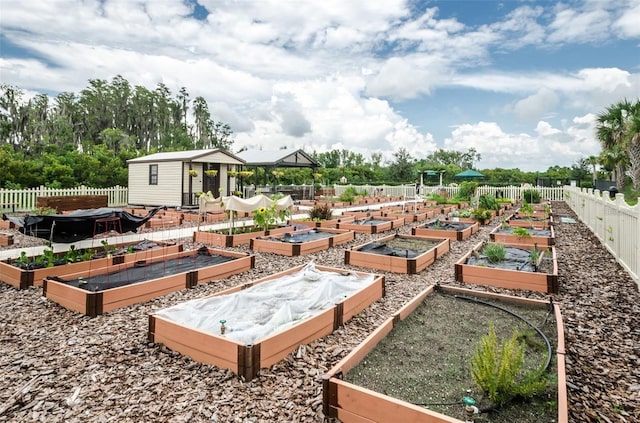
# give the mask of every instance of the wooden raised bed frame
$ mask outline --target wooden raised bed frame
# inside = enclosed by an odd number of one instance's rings
[[[31,270],[25,270],[12,265],[7,261],[0,262],[0,281],[19,289],[25,289],[31,286],[41,287],[44,278],[51,276],[63,277],[106,267],[136,262],[143,259],[148,260],[157,257],[162,257],[183,251],[183,244],[168,243],[160,241],[152,241],[160,245],[165,244],[164,247],[120,255],[113,256],[62,265]],[[95,249],[102,248],[96,246]]]
[[[512,215],[507,219],[507,223],[511,226],[515,226],[528,228],[543,229],[547,229],[553,225],[553,216],[549,216],[547,219],[539,220],[530,220],[524,217],[516,218]]]
[[[252,269],[255,264],[255,256],[247,254],[208,248],[209,254],[217,254],[229,257],[233,257],[237,259],[188,272],[184,272],[165,277],[94,292],[49,279],[43,280],[43,295],[47,298],[70,310],[94,317],[112,310],[147,301],[167,294],[214,280],[220,280],[232,275]],[[73,278],[94,276],[135,266],[135,263],[126,263],[115,269],[111,267],[93,270],[89,273],[73,274]],[[198,250],[190,250],[161,257],[155,257],[147,262],[156,262],[183,257],[198,253]]]
[[[484,241],[479,243],[470,251],[458,260],[454,265],[455,271],[455,279],[460,282],[511,289],[527,290],[545,293],[558,293],[559,286],[558,279],[558,267],[555,246],[543,246],[538,249],[541,251],[545,251],[545,255],[550,253],[553,263],[553,268],[552,273],[544,273],[495,268],[487,266],[480,266],[465,264],[474,251],[480,253],[485,243]],[[533,246],[504,244],[505,246],[526,249],[533,249]]]
[[[479,231],[479,222],[472,223],[456,222],[454,223],[463,223],[469,226],[460,231],[443,229],[429,228],[427,226],[434,223],[434,220],[425,224],[412,228],[412,235],[436,238],[447,238],[459,241],[467,239],[473,234]]]
[[[255,238],[261,236],[272,236],[295,231],[295,226],[286,226],[266,231],[255,231],[246,233],[229,235],[228,234],[200,231],[193,232],[193,242],[197,242],[222,247],[233,247],[244,244],[248,244],[252,238]],[[225,231],[224,229],[220,231]]]
[[[337,224],[342,223],[349,223],[354,222],[355,218],[354,216],[343,216],[334,219],[318,221],[306,220],[290,220],[288,223],[291,225],[303,225],[308,227],[317,228],[336,228]]]
[[[349,230],[345,230],[328,228],[307,228],[309,229],[291,232],[292,235],[308,233],[313,230],[333,235],[327,237],[300,243],[289,243],[270,239],[254,238],[250,240],[250,249],[259,252],[272,253],[287,256],[297,256],[309,254],[326,249],[355,240],[355,232]],[[276,237],[282,239],[283,234]]]
[[[369,225],[357,224],[356,222],[350,223],[339,223],[337,226],[338,229],[345,229],[350,230],[361,233],[370,234],[375,234],[394,229],[399,227],[405,224],[405,217],[393,218],[375,217],[374,220],[382,220],[386,221],[375,225]]]
[[[385,321],[360,344],[323,376],[323,414],[329,418],[337,418],[344,423],[392,423],[401,422],[424,423],[464,423],[462,421],[359,386],[343,380],[343,375],[353,368],[402,320],[409,316],[436,287],[431,285]],[[558,414],[557,423],[568,423],[568,406],[566,380],[564,330],[560,306],[554,303],[553,308],[556,321],[557,339],[556,353],[558,398],[557,403]],[[461,294],[466,296],[493,299],[508,303],[512,303],[541,308],[550,306],[548,302],[445,286],[438,286],[442,291],[452,294]]]
[[[537,245],[544,248],[555,244],[555,233],[552,225],[546,230],[550,230],[550,236],[535,235],[520,237],[511,233],[500,233],[502,226],[500,225],[493,229],[489,234],[491,241],[507,244],[514,246],[518,246],[522,245],[529,246]]]
[[[377,300],[384,296],[384,276],[374,274],[374,283],[337,303],[334,307],[312,317],[301,321],[288,329],[269,336],[252,345],[248,345],[217,335],[190,328],[153,314],[149,315],[149,325],[148,338],[150,342],[163,344],[169,348],[191,357],[193,360],[231,370],[248,381],[257,376],[261,368],[268,368],[285,357],[298,346],[323,337],[331,333],[345,322]],[[230,294],[302,270],[304,264],[249,283],[214,294],[214,296]],[[344,272],[344,269],[316,266],[317,270],[339,272]],[[354,272],[361,275],[366,275],[366,273]]]
[[[345,250],[345,264],[399,273],[412,274],[419,273],[435,262],[435,260],[450,251],[450,239],[420,237],[408,235],[391,235],[375,240],[376,242],[385,243],[397,237],[407,239],[430,241],[438,244],[414,258],[405,258],[397,256],[391,256],[359,251],[359,250],[369,243],[357,246],[350,250]]]

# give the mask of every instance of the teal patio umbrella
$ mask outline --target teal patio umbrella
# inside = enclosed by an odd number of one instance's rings
[[[472,169],[468,169],[455,175],[454,178],[463,179],[478,179],[483,178],[486,176]]]

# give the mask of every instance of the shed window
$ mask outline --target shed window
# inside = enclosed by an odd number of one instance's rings
[[[156,164],[153,164],[149,165],[149,185],[158,185],[158,165]]]

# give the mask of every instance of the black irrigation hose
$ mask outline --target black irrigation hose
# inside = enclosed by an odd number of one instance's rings
[[[513,311],[499,305],[477,299],[477,298],[468,297],[460,295],[454,295],[455,298],[478,303],[496,308],[512,315],[517,318],[521,319],[523,321],[537,332],[543,339],[547,347],[548,354],[546,363],[544,367],[543,371],[547,370],[550,364],[552,356],[552,348],[549,340],[543,332],[529,321],[527,319]]]

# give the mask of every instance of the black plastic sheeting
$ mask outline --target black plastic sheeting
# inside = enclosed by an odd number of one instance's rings
[[[424,253],[424,251],[418,251],[410,249],[395,248],[384,243],[374,242],[362,246],[358,251],[369,253],[381,255],[394,256],[404,258],[414,258],[419,255]]]
[[[234,257],[211,254],[199,253],[197,254],[148,264],[143,261],[129,268],[110,273],[83,278],[69,280],[58,277],[53,277],[50,279],[93,292],[101,291],[123,286],[129,285],[196,270],[234,260]]]
[[[95,224],[97,220],[116,217],[120,219],[120,224],[109,224],[108,229],[122,230],[122,233],[130,232],[137,232],[138,227],[142,226],[158,212],[167,207],[157,207],[152,209],[144,217],[136,216],[118,208],[104,208],[81,210],[77,210],[68,214],[34,215],[26,214],[24,218],[7,216],[3,213],[2,220],[8,220],[16,225],[23,234],[49,240],[52,242],[69,243],[94,237],[98,233],[105,232],[106,223]]]

